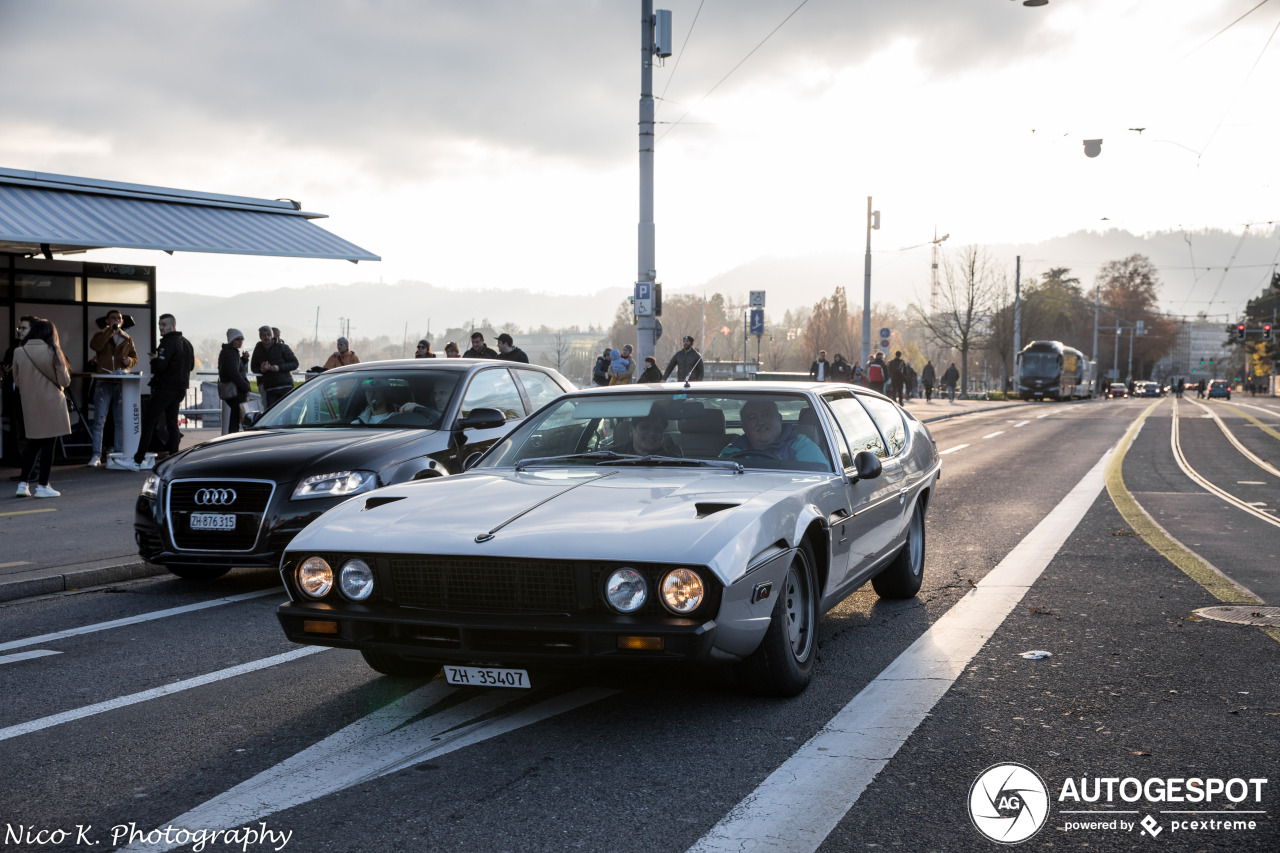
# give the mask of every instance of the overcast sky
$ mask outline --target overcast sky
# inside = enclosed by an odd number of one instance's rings
[[[332,282],[422,280],[453,289],[508,286],[572,294],[625,285],[636,277],[640,0],[451,0],[225,0],[202,4],[138,0],[0,0],[0,166],[266,198],[289,197],[331,217],[319,224],[384,258],[371,263],[114,252],[109,259],[159,264],[164,288],[211,294]],[[1275,152],[1280,3],[1254,0],[1059,0],[1031,9],[1016,0],[656,0],[672,11],[675,53],[653,74],[660,126],[656,157],[657,269],[669,287],[693,286],[761,256],[792,258],[835,252],[863,253],[867,195],[883,213],[873,248],[886,256],[950,232],[946,247],[1042,240],[1084,228],[1269,230],[1279,217]],[[1101,156],[1084,157],[1083,139],[1103,139]],[[850,285],[861,285],[861,264],[850,270]]]

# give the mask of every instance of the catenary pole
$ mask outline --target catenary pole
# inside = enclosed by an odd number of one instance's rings
[[[655,108],[652,87],[654,48],[654,17],[652,0],[642,0],[641,77],[641,95],[639,109],[639,156],[640,190],[639,208],[637,285],[647,284],[651,295],[656,277],[656,257],[654,211],[654,142]],[[655,317],[651,309],[644,313],[637,311],[637,360],[642,364],[645,358],[655,355]]]

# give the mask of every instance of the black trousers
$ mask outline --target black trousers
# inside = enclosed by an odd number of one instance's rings
[[[56,437],[35,439],[28,438],[22,454],[21,482],[33,482],[37,476],[36,470],[37,460],[39,465],[38,474],[38,480],[40,485],[48,486],[53,460]]]
[[[166,431],[165,444],[165,451],[171,454],[178,453],[181,437],[178,427],[179,410],[185,398],[185,391],[162,389],[152,393],[147,411],[142,423],[139,444],[134,459],[138,464],[143,461],[153,439],[157,425],[163,421],[163,427]]]

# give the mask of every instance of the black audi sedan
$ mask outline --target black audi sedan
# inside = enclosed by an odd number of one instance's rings
[[[466,460],[498,441],[531,412],[575,387],[558,372],[541,366],[483,359],[414,359],[365,363],[331,370],[298,387],[246,429],[198,444],[160,463],[145,482],[136,504],[135,537],[141,557],[189,580],[213,580],[235,567],[276,567],[287,544],[307,524],[347,498],[382,486],[460,473]]]

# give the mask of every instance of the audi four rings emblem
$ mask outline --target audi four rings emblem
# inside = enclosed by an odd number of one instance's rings
[[[228,506],[235,502],[237,495],[235,489],[219,488],[205,488],[197,491],[194,499],[196,504],[206,506]]]

